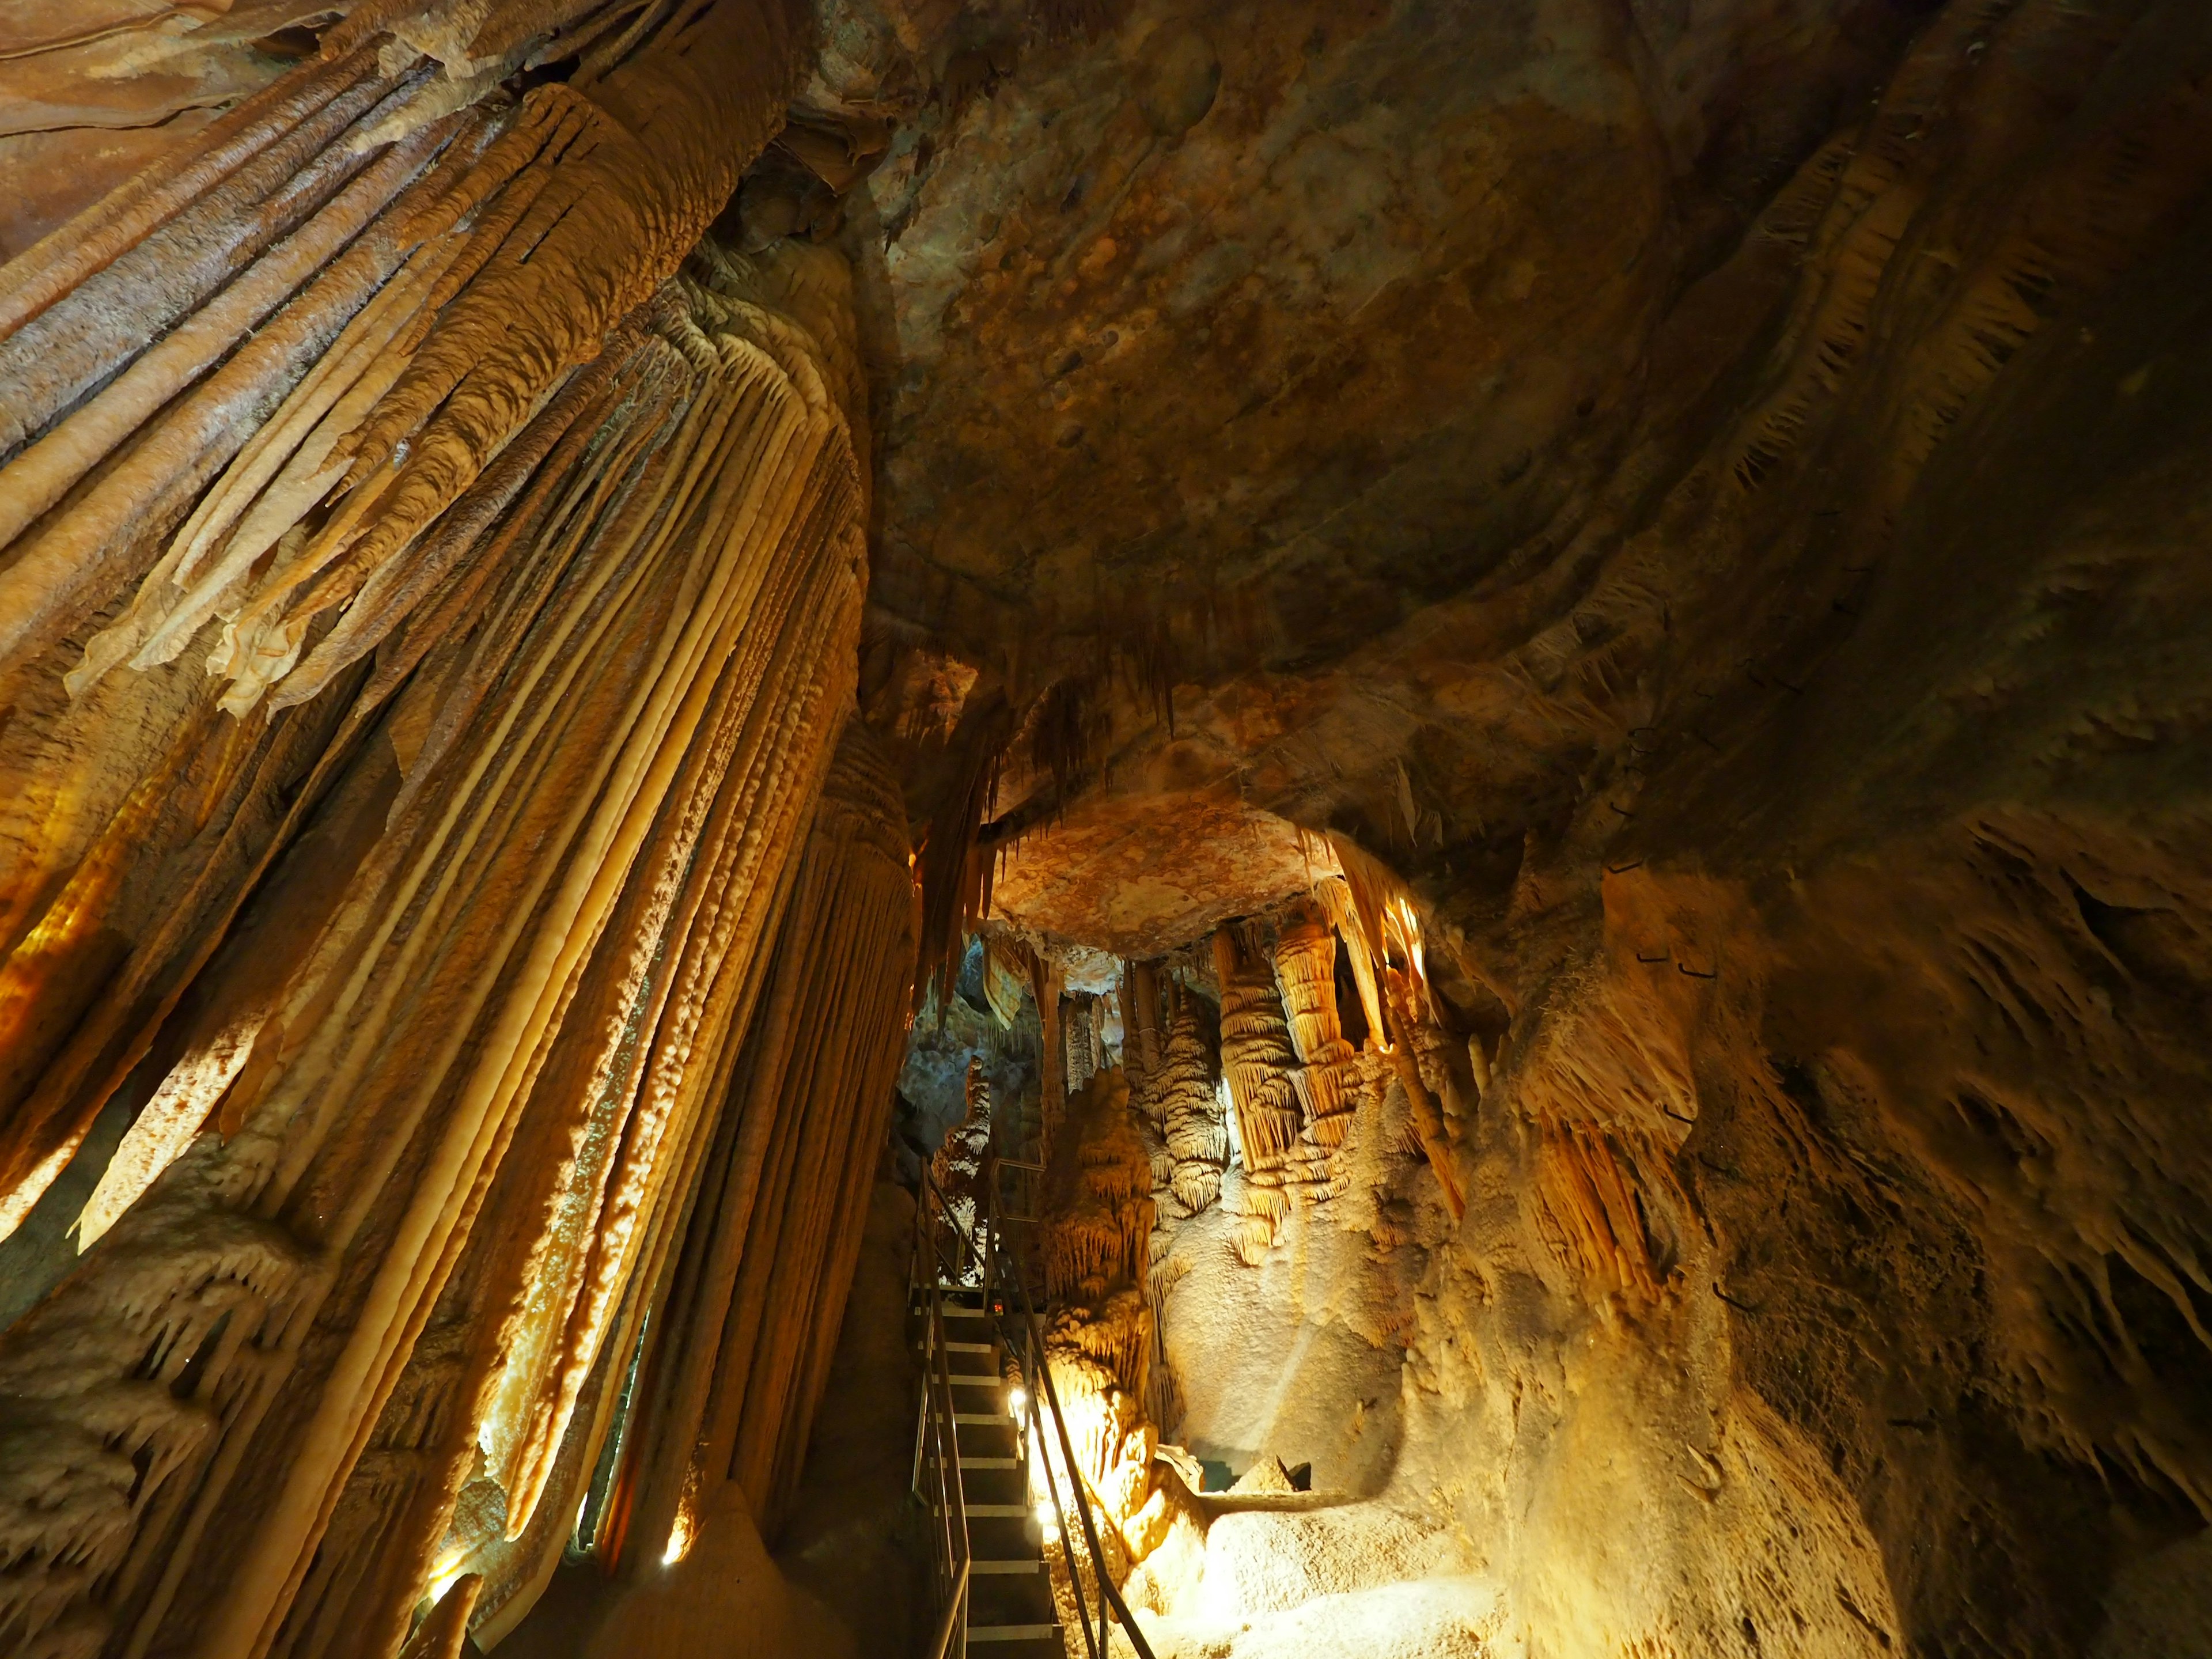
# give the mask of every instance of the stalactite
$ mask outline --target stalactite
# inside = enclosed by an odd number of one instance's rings
[[[1297,1139],[1303,1125],[1298,1091],[1292,1080],[1297,1062],[1281,999],[1277,993],[1273,974],[1265,955],[1247,950],[1226,925],[1214,934],[1213,951],[1222,994],[1221,1035],[1222,1071],[1235,1104],[1243,1162],[1254,1176],[1279,1169]]]
[[[1332,927],[1307,919],[1284,928],[1274,955],[1275,975],[1301,1069],[1293,1074],[1311,1136],[1321,1146],[1330,1151],[1340,1146],[1349,1126],[1357,1082],[1355,1050],[1342,1036],[1337,1008],[1334,974],[1337,939]]]
[[[617,1477],[630,1494],[617,1566],[642,1552],[658,1558],[682,1509],[696,1531],[723,1510],[720,1494],[733,1486],[765,1533],[772,1534],[791,1496],[843,1307],[904,1036],[916,944],[903,805],[879,743],[860,721],[849,720],[840,743],[772,951],[755,968],[751,1010],[703,1166],[692,1218],[662,1275],[657,1320]]]
[[[1420,1074],[1413,1032],[1436,1018],[1425,966],[1420,921],[1410,892],[1388,869],[1347,838],[1332,830],[1328,841],[1345,875],[1342,884],[1320,883],[1319,894],[1350,948],[1372,1028],[1381,1038],[1412,1109],[1413,1127],[1455,1218],[1463,1216],[1466,1200],[1442,1113]]]
[[[622,64],[469,111],[410,49],[374,46],[297,71],[153,179],[128,189],[0,275],[0,367],[46,390],[11,402],[26,438],[0,479],[14,540],[0,568],[0,665],[17,713],[0,736],[0,773],[15,782],[0,841],[1,1018],[68,1034],[62,1046],[9,1042],[9,1214],[21,1217],[121,1081],[155,1048],[179,1055],[131,1154],[96,1197],[83,1267],[0,1342],[0,1376],[42,1441],[0,1453],[0,1521],[14,1568],[0,1597],[0,1635],[26,1652],[162,1645],[306,1656],[398,1638],[441,1547],[486,1525],[544,1555],[548,1483],[579,1478],[569,1429],[608,1344],[646,1316],[633,1288],[669,1263],[753,998],[750,966],[785,891],[854,670],[864,491],[845,408],[856,374],[799,312],[811,277],[714,258],[665,280],[775,121],[797,64],[780,7],[720,5],[682,44],[642,37]],[[819,1367],[830,1275],[781,1298],[746,1478],[774,1489]],[[843,1158],[792,1212],[801,1256],[849,1261],[858,1158]],[[863,1055],[894,1060],[902,974],[882,965],[876,1028],[837,1053],[857,1091]],[[873,900],[885,940],[911,927],[903,838]],[[133,249],[185,284],[139,291]],[[73,665],[68,634],[98,611],[105,625]],[[623,124],[652,112],[652,151]],[[67,409],[86,374],[112,377]]]
[[[1023,1000],[1028,994],[1030,978],[1030,951],[1021,940],[995,932],[986,936],[983,969],[985,997],[1001,1028],[1011,1029],[1018,1017]]]
[[[1048,1170],[1042,1243],[1048,1294],[1054,1299],[1101,1304],[1114,1288],[1140,1283],[1147,1266],[1153,1222],[1152,1164],[1135,1115],[1129,1107],[1127,1081],[1118,1071],[1099,1072],[1070,1104],[1068,1125]]]
[[[1202,1212],[1218,1200],[1229,1153],[1229,1138],[1215,1085],[1213,1058],[1194,995],[1176,986],[1170,992],[1173,1006],[1164,1053],[1160,1092],[1165,1146],[1174,1159],[1172,1183],[1176,1200],[1190,1215]]]
[[[1129,988],[1128,1006],[1139,1067],[1146,1073],[1156,1072],[1164,1062],[1159,967],[1152,961],[1139,961],[1131,963],[1127,979]]]
[[[1385,975],[1386,1006],[1390,1009],[1392,1040],[1389,1056],[1410,1106],[1410,1126],[1437,1177],[1446,1201],[1455,1219],[1464,1215],[1465,1201],[1442,1112],[1422,1076],[1415,1033],[1424,1018],[1413,976],[1393,969]]]
[[[1064,1040],[1060,1019],[1064,973],[1060,966],[1041,951],[1031,955],[1031,994],[1039,1013],[1042,1039],[1039,1112],[1041,1122],[1038,1156],[1048,1160],[1069,1097]]]
[[[15,702],[42,696],[68,631],[129,595],[126,614],[94,639],[70,684],[78,696],[125,657],[144,671],[178,654],[211,615],[226,619],[214,653],[229,712],[302,702],[404,620],[419,586],[347,617],[350,644],[297,687],[282,684],[330,609],[392,573],[580,361],[596,356],[624,313],[646,303],[735,186],[738,169],[773,131],[798,66],[793,21],[781,0],[720,6],[683,39],[644,38],[623,64],[510,100],[487,82],[477,109],[414,47],[378,41],[364,12],[325,39],[327,62],[301,65],[137,180],[12,262],[0,278],[0,380],[19,424],[0,455],[0,678]],[[0,971],[0,1022],[16,1009],[28,1029],[70,1030],[94,952],[139,938],[130,969],[151,1003],[123,1001],[138,1026],[194,969],[112,907],[168,848],[125,811],[112,860],[30,830],[5,871],[0,937],[24,938],[13,911],[68,889]],[[47,1078],[47,1093],[11,1113],[0,1153],[0,1231],[15,1224],[69,1157],[121,1062],[89,1054]],[[179,758],[206,751],[210,708],[158,708]],[[410,402],[433,360],[463,364],[432,407]],[[273,839],[240,828],[231,862],[250,871]],[[541,226],[508,210],[525,195],[563,205]],[[623,125],[648,111],[655,122],[650,150]],[[14,732],[9,769],[30,749]]]

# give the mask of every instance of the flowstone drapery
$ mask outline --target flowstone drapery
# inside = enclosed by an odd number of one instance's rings
[[[7,1058],[0,1222],[20,1224],[108,1105],[136,1115],[82,1217],[82,1261],[0,1341],[0,1540],[10,1561],[0,1634],[25,1654],[391,1652],[433,1579],[487,1564],[480,1622],[556,1559],[608,1402],[607,1375],[678,1259],[698,1174],[746,1112],[740,1038],[764,997],[756,963],[783,906],[823,902],[799,851],[852,695],[866,561],[847,277],[836,255],[796,246],[746,263],[698,239],[777,121],[797,64],[790,16],[769,4],[662,9],[494,7],[465,41],[391,5],[360,6],[310,62],[0,273],[0,368],[13,424],[0,441],[0,669],[12,714],[0,737],[0,1049]],[[789,1239],[745,1255],[748,1273],[815,1274],[778,1307],[731,1467],[761,1503],[789,1480],[851,1242],[851,1164],[777,1176]],[[844,1146],[887,1091],[841,1068],[896,1046],[884,1027],[910,966],[908,848],[878,783],[836,791],[815,833],[837,843],[836,799],[881,842],[865,879],[866,967],[895,996],[856,995],[850,1048],[784,1059]],[[559,23],[582,66],[516,99],[498,85]],[[499,1556],[510,1538],[536,1546],[528,1571]]]

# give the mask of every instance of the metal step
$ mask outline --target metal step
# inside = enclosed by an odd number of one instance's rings
[[[1010,1456],[970,1456],[963,1455],[958,1460],[961,1468],[990,1470],[1012,1470],[1022,1467],[1022,1460]]]
[[[1012,1559],[983,1560],[970,1561],[970,1572],[978,1575],[1025,1575],[1043,1571],[1043,1562],[1039,1559]]]
[[[948,1340],[943,1346],[946,1352],[979,1353],[989,1354],[995,1352],[995,1345],[988,1343],[973,1343]]]
[[[1015,1421],[1009,1413],[955,1413],[953,1420],[956,1425],[989,1425],[1000,1426],[1012,1426]]]
[[[969,1626],[966,1637],[969,1643],[1025,1641],[1055,1638],[1060,1634],[1061,1627],[1058,1623],[1042,1624]]]
[[[1030,1513],[1030,1505],[1020,1504],[969,1504],[964,1506],[964,1511],[969,1516],[977,1518],[1026,1518]]]

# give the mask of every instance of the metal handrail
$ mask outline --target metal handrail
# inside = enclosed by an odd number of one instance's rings
[[[1082,1630],[1091,1659],[1102,1659],[1099,1641],[1093,1637],[1079,1572],[1069,1560],[1069,1578],[1079,1615],[1079,1627]],[[1059,1534],[1065,1540],[1068,1532],[1066,1511],[1060,1499],[1056,1480],[1048,1456],[1041,1460]],[[1043,1431],[1037,1391],[1031,1389],[1029,1397],[1029,1411],[1034,1436],[1042,1437]],[[1025,1376],[1033,1370],[1034,1353],[1025,1353]],[[1070,1467],[1072,1487],[1079,1485],[1076,1471]]]
[[[983,1310],[994,1317],[993,1281],[1012,1278],[1019,1305],[1008,1297],[1004,1317],[1018,1318],[1032,1435],[1025,1437],[1024,1454],[1034,1453],[1048,1409],[1097,1584],[1097,1622],[1093,1631],[1080,1571],[1071,1550],[1063,1552],[1090,1659],[1105,1659],[1109,1651],[1109,1617],[1123,1627],[1139,1659],[1156,1659],[1107,1569],[1097,1528],[1047,1358],[1042,1331],[1022,1261],[997,1223],[995,1206],[997,1173],[1002,1166],[1039,1170],[1042,1165],[986,1158],[977,1218],[981,1243],[950,1213],[927,1165],[922,1171],[911,1279],[918,1283],[925,1257],[933,1269],[927,1289],[928,1339],[934,1370],[927,1378],[915,1461],[915,1491],[919,1496],[925,1443],[935,1448],[943,1543],[939,1581],[949,1585],[933,1659],[966,1652],[964,1612],[970,1561],[944,1330],[942,1280],[959,1285],[966,1273],[947,1259],[939,1229],[948,1228],[963,1249],[963,1264],[981,1259]],[[1066,1539],[1066,1513],[1048,1455],[1044,1460],[1046,1483],[1063,1539]],[[957,1511],[957,1572],[954,1572],[954,1512]],[[1006,1274],[997,1273],[1002,1250],[1007,1258]],[[941,1401],[936,1411],[930,1409],[932,1394]],[[951,1646],[956,1628],[961,1637],[957,1649]]]
[[[954,1594],[948,1601],[939,1624],[939,1632],[931,1650],[932,1659],[947,1659],[952,1650],[951,1646],[956,1629],[961,1630],[963,1637],[962,1649],[964,1653],[964,1620],[962,1616],[971,1574],[971,1563],[963,1562]]]
[[[1092,1653],[1108,1649],[1108,1612],[1122,1626],[1140,1659],[1156,1659],[1108,1571],[1098,1534],[1044,1350],[1042,1328],[1028,1291],[1026,1278],[1017,1261],[1012,1275],[1019,1295],[1030,1352],[1034,1356],[1036,1376],[1053,1418],[1065,1464],[1070,1474],[1073,1496],[1097,1579],[1099,1598],[1098,1634]],[[1070,1577],[1078,1586],[1080,1608],[1079,1577],[1070,1561]],[[1031,1388],[1031,1402],[1034,1408],[1039,1389]]]
[[[941,1289],[930,1285],[926,1323],[929,1364],[926,1366],[921,1425],[917,1438],[915,1489],[920,1497],[924,1463],[933,1466],[938,1526],[933,1537],[937,1577],[944,1596],[944,1612],[932,1659],[967,1654],[965,1606],[972,1572],[972,1558],[958,1455],[957,1411],[951,1384]]]

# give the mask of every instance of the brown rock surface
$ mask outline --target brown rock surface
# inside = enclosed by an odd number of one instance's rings
[[[0,21],[0,1646],[50,1656],[443,1651],[514,1630],[574,1536],[618,1575],[590,1640],[681,1652],[739,1620],[765,1652],[843,1641],[767,1559],[800,1474],[909,1006],[908,1079],[950,1099],[975,1056],[1008,1091],[998,1151],[1045,1150],[1051,1317],[1090,1481],[1158,1655],[2147,1656],[2201,1637],[2212,1478],[2212,1156],[2204,1016],[2212,975],[2212,13],[2197,0],[823,0],[36,3]],[[1206,1462],[1205,1495],[1153,1459],[1163,1437]],[[1279,1461],[1314,1490],[1222,1491]]]

